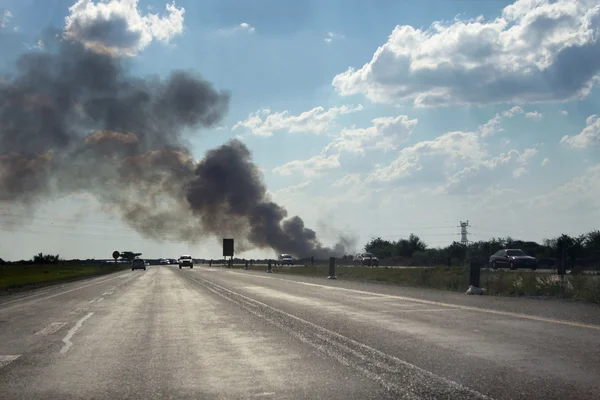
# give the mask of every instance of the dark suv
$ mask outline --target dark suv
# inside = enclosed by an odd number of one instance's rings
[[[139,258],[135,258],[132,262],[132,271],[136,269],[141,269],[146,270],[146,264],[144,260]]]

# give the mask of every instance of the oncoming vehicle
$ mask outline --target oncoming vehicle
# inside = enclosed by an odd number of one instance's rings
[[[358,253],[354,258],[353,263],[354,265],[371,266],[378,266],[379,262],[378,258],[371,253]]]
[[[139,258],[135,258],[132,262],[132,271],[136,269],[141,269],[146,270],[146,264],[144,260]]]
[[[530,268],[533,270],[537,270],[537,259],[528,255],[520,249],[504,249],[498,251],[489,258],[489,263],[494,270],[500,267],[508,267],[512,270],[516,270],[518,268]]]
[[[292,256],[288,254],[280,254],[278,258],[278,264],[283,266],[284,265],[294,265],[294,260]]]
[[[193,268],[193,260],[191,256],[189,255],[182,255],[179,259],[178,264],[180,269],[183,267],[188,267]]]

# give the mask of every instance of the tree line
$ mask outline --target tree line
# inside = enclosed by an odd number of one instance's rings
[[[576,236],[564,234],[551,239],[544,239],[542,243],[521,240],[510,237],[499,237],[486,240],[470,242],[467,246],[455,241],[448,246],[434,248],[430,247],[420,238],[412,233],[408,238],[402,238],[396,241],[385,240],[380,237],[371,239],[364,247],[365,251],[373,254],[380,259],[401,258],[415,259],[438,263],[446,264],[448,259],[456,261],[471,259],[487,260],[489,256],[502,249],[510,248],[523,250],[524,252],[541,260],[558,258],[560,252],[564,249],[566,259],[575,260],[590,259],[590,261],[600,259],[600,230],[595,230]]]

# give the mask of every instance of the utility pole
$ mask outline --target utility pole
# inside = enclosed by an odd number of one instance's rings
[[[461,233],[461,244],[465,246],[465,260],[468,261],[469,259],[469,249],[468,232],[469,222],[468,220],[465,222],[461,221],[460,223]]]

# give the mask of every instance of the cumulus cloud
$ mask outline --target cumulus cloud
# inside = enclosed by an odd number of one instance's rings
[[[323,154],[318,155],[306,160],[295,160],[274,168],[273,172],[277,173],[284,176],[288,176],[296,173],[300,173],[309,178],[315,177],[324,171],[339,168],[340,166],[339,155],[335,154],[327,156]]]
[[[344,36],[338,33],[332,32],[328,32],[327,36],[324,40],[324,41],[326,44],[330,44],[335,40],[344,38]]]
[[[250,34],[256,33],[256,29],[246,22],[243,22],[238,25],[233,27],[220,29],[218,32],[223,35],[232,35],[239,32],[244,32]]]
[[[502,120],[506,118],[510,119],[517,115],[524,113],[523,109],[519,106],[515,106],[510,109],[496,114],[494,117],[484,124],[478,127],[478,130],[482,137],[486,137],[491,136],[496,133],[503,131],[501,124]]]
[[[346,175],[332,184],[333,187],[339,188],[358,185],[361,183],[361,179],[359,174],[346,174]]]
[[[570,217],[576,216],[585,218],[587,220],[597,218],[600,214],[597,205],[597,200],[600,196],[600,164],[596,164],[588,168],[579,175],[550,191],[529,199],[523,200],[523,203],[538,211],[543,210],[549,210],[553,213],[562,212],[568,212]]]
[[[549,158],[544,158],[541,164],[543,166],[547,166],[550,162]]]
[[[367,150],[377,149],[388,150],[393,150],[406,141],[411,133],[418,123],[418,119],[410,119],[405,115],[400,115],[396,117],[381,117],[373,119],[371,127],[363,128],[344,128],[336,139],[323,149],[326,153],[339,152],[363,153]]]
[[[87,47],[99,52],[104,52],[121,56],[132,56],[142,50],[155,40],[167,43],[174,37],[183,33],[184,8],[176,6],[174,2],[165,5],[166,11],[164,16],[150,13],[143,15],[138,7],[138,0],[113,0],[98,2],[90,0],[78,0],[69,10],[70,14],[66,17],[64,31],[66,36],[79,41]]]
[[[518,151],[513,149],[505,153],[478,161],[450,176],[443,190],[449,194],[474,194],[483,192],[489,187],[508,180],[508,178],[516,179],[524,175],[527,171],[527,167],[530,161],[538,152],[537,148],[533,147]]]
[[[338,107],[333,107],[326,110],[323,106],[319,106],[298,115],[291,115],[287,110],[280,112],[273,112],[267,108],[258,111],[250,114],[247,119],[243,121],[238,121],[231,130],[246,129],[252,134],[258,136],[272,136],[275,131],[283,131],[292,133],[301,132],[319,134],[327,132],[335,119],[342,115],[348,114],[360,111],[363,109],[362,105],[354,106],[343,105]]]
[[[10,21],[13,17],[13,15],[10,10],[6,9],[0,14],[0,27],[2,28],[6,28],[10,22]]]
[[[465,166],[482,161],[486,154],[482,146],[480,136],[473,132],[464,132],[456,131],[446,133],[432,140],[423,141],[411,146],[403,148],[399,153],[397,158],[388,165],[378,167],[367,177],[367,181],[374,182],[388,182],[408,177],[417,172],[428,172],[441,171],[450,167]]]
[[[264,120],[256,114],[251,116],[245,121],[237,123],[249,128],[255,134],[266,136],[272,135],[275,126],[290,132],[299,131],[303,132],[322,133],[328,131],[336,137],[321,150],[320,154],[305,160],[295,160],[275,168],[274,172],[284,175],[291,175],[295,173],[300,173],[307,177],[313,177],[324,171],[341,167],[340,159],[341,153],[350,153],[363,154],[368,150],[396,150],[401,143],[405,142],[417,124],[418,119],[411,119],[405,115],[401,115],[394,117],[381,117],[371,120],[372,125],[366,128],[358,128],[354,126],[347,128],[342,128],[339,133],[332,133],[330,127],[331,121],[340,114],[361,110],[363,106],[353,107],[343,106],[343,108],[333,108],[326,111],[321,107],[317,107],[298,116],[286,116],[282,118],[280,113],[271,114],[268,109],[268,117]]]
[[[543,114],[537,111],[533,111],[535,112],[527,112],[525,115],[526,118],[532,119],[538,121],[542,120],[543,118]]]
[[[572,136],[564,135],[560,141],[560,143],[576,149],[580,149],[600,145],[600,120],[599,115],[595,114],[590,116],[586,120],[586,126],[579,134]]]
[[[566,110],[562,110],[559,112],[563,115],[568,115],[568,111]]]
[[[491,20],[480,17],[468,20],[439,21],[424,30],[405,25],[396,27],[385,44],[377,49],[371,60],[359,69],[351,68],[335,77],[331,83],[341,95],[363,94],[374,102],[389,103],[411,100],[418,106],[433,106],[463,104],[521,103],[565,100],[588,94],[600,73],[600,7],[597,0],[559,1],[541,0],[519,0],[503,9],[501,16]]]

